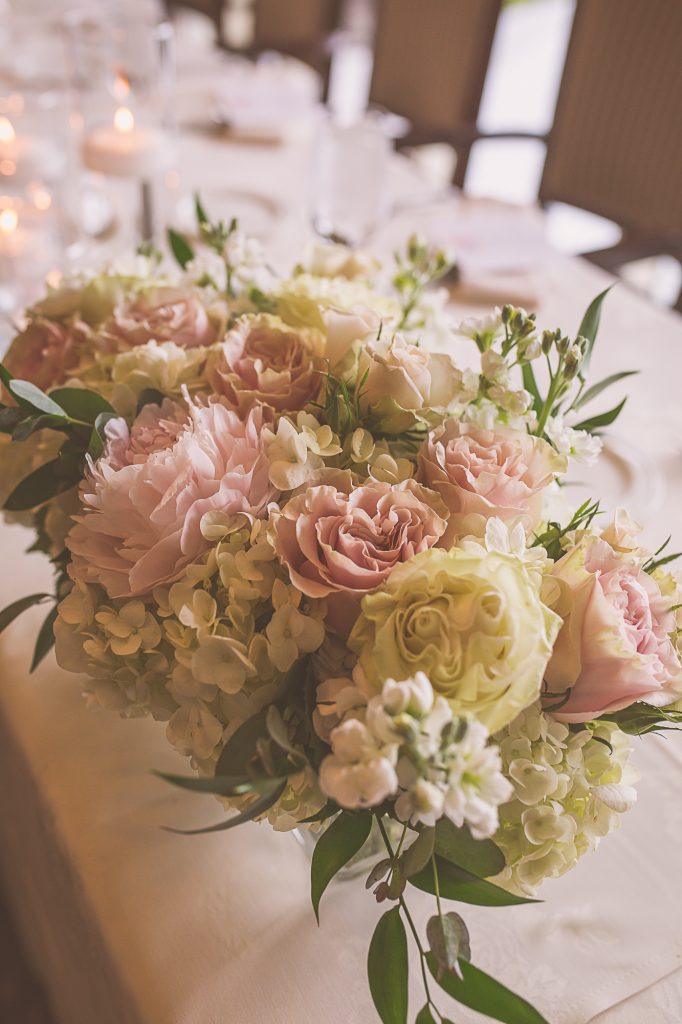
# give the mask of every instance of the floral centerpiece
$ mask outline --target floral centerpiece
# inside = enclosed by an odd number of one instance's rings
[[[576,335],[537,328],[535,316],[507,305],[479,323],[450,324],[441,293],[429,287],[449,269],[446,257],[413,237],[387,280],[373,260],[333,246],[319,251],[283,279],[233,224],[212,224],[198,200],[200,251],[171,231],[179,271],[166,270],[155,252],[62,282],[32,307],[1,368],[0,498],[8,520],[30,524],[56,571],[56,593],[22,596],[0,615],[0,629],[34,603],[52,602],[36,643],[35,666],[55,642],[59,665],[84,675],[90,705],[165,722],[168,739],[189,761],[194,774],[167,777],[172,784],[218,796],[230,813],[209,831],[265,819],[277,830],[308,829],[318,838],[311,861],[314,913],[330,880],[377,835],[384,848],[366,882],[385,909],[369,946],[368,973],[373,1000],[383,1024],[405,1024],[408,1018],[407,928],[413,935],[425,988],[416,1024],[446,1021],[437,1004],[448,997],[502,1022],[541,1022],[539,1012],[473,964],[466,922],[445,901],[500,907],[534,901],[540,882],[568,871],[612,829],[635,798],[628,737],[682,723],[678,585],[665,566],[672,556],[642,548],[636,524],[623,511],[604,521],[598,502],[586,502],[561,522],[550,513],[571,460],[597,458],[601,432],[619,413],[586,410],[623,372],[588,387],[587,374],[604,294],[591,304]],[[408,886],[434,894],[436,904],[423,936],[410,916]]]

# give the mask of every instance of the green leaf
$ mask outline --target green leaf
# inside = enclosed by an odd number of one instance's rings
[[[407,878],[423,870],[429,862],[434,849],[434,843],[436,832],[435,828],[425,828],[418,835],[416,839],[401,857],[401,868],[403,876]]]
[[[189,262],[194,258],[194,253],[191,247],[183,237],[171,228],[168,228],[167,235],[170,248],[178,264],[184,270]]]
[[[460,1003],[504,1024],[549,1024],[546,1020],[532,1005],[478,968],[463,959],[459,960],[460,977],[453,973],[443,973],[432,953],[428,953],[426,958],[429,969],[434,978],[443,990]]]
[[[369,889],[378,882],[381,881],[392,867],[393,861],[388,858],[384,858],[376,863],[372,868],[365,882],[365,888]]]
[[[138,396],[136,407],[136,415],[140,415],[139,414],[146,404],[152,404],[161,405],[164,398],[163,392],[153,388],[147,388],[142,390]]]
[[[621,730],[629,735],[636,735],[641,736],[653,732],[670,731],[682,726],[682,711],[676,711],[662,707],[656,707],[643,702],[637,702],[622,710],[605,714],[599,719],[616,723]]]
[[[59,405],[71,418],[94,424],[100,412],[116,415],[115,411],[109,402],[95,391],[86,388],[64,387],[51,391],[49,397],[59,403]]]
[[[267,731],[270,737],[279,748],[288,754],[295,764],[301,767],[307,762],[302,752],[294,747],[290,738],[286,725],[278,708],[272,703],[267,709],[265,721]]]
[[[299,824],[322,822],[336,814],[340,809],[334,800],[329,800],[321,810],[306,818],[300,819]]]
[[[231,829],[252,820],[266,811],[279,799],[286,785],[286,780],[261,796],[245,810],[239,814],[214,825],[203,828],[190,830],[183,830],[164,826],[163,830],[174,834],[187,835],[194,835],[212,833]]]
[[[184,776],[157,771],[151,771],[154,775],[175,786],[195,792],[206,793],[227,797],[255,793],[265,794],[272,791],[274,785],[286,781],[286,779],[269,777],[256,779],[244,775],[238,776],[203,777],[191,776]]]
[[[247,720],[236,730],[223,749],[216,765],[215,776],[236,776],[242,774],[256,753],[256,744],[259,739],[267,736],[265,721],[266,711],[262,710]]]
[[[209,219],[201,202],[199,194],[195,192],[194,197],[195,212],[198,224],[201,226],[209,224]]]
[[[611,375],[587,389],[573,404],[572,408],[576,410],[588,403],[595,398],[610,386],[621,380],[633,375],[637,375],[639,371],[634,370],[630,371],[622,371]]]
[[[435,915],[430,918],[427,924],[426,932],[431,951],[442,970],[451,971],[456,969],[460,958],[470,961],[471,953],[469,933],[465,923],[461,916],[452,911],[442,915]]]
[[[432,1015],[428,1004],[426,1004],[419,1013],[414,1024],[436,1024],[435,1018]]]
[[[31,673],[35,670],[54,645],[54,623],[57,617],[57,611],[58,607],[56,603],[44,621],[38,634],[34,650],[32,661],[30,668]]]
[[[522,380],[524,389],[531,394],[533,400],[532,407],[535,413],[539,415],[544,403],[540,394],[531,362],[523,363],[522,372]]]
[[[11,434],[24,418],[26,414],[25,410],[16,406],[12,406],[0,405],[0,432]]]
[[[369,985],[375,1007],[383,1024],[406,1024],[408,1008],[408,965],[407,940],[399,909],[395,907],[387,912],[379,919],[370,943],[367,965]]]
[[[66,462],[59,458],[55,458],[34,471],[21,481],[5,501],[4,508],[10,511],[23,511],[32,509],[42,504],[51,498],[69,489],[79,482],[81,475],[80,468],[71,461]]]
[[[46,593],[38,593],[21,598],[5,608],[0,614],[0,634],[19,616],[26,610],[35,605],[43,602],[53,596]]]
[[[10,382],[8,386],[12,395],[24,404],[28,404],[31,408],[43,413],[61,418],[66,416],[65,411],[49,396],[36,386],[30,382],[14,378]]]
[[[616,420],[627,401],[627,396],[616,406],[608,411],[585,420],[575,425],[574,429],[579,430],[584,430],[590,432],[598,428],[610,425]]]
[[[579,375],[580,379],[584,380],[587,374],[600,322],[602,305],[606,296],[613,286],[612,284],[592,300],[584,315],[577,333],[589,342],[585,348]]]
[[[448,819],[444,817],[438,821],[435,830],[435,852],[441,857],[481,878],[493,877],[505,868],[506,862],[503,853],[492,840],[475,840],[466,826],[457,827]]]
[[[103,411],[97,415],[90,436],[88,444],[87,453],[95,459],[99,458],[105,448],[106,442],[105,425],[112,419],[118,418],[116,413]]]
[[[68,419],[65,416],[60,418],[46,414],[28,416],[20,421],[12,432],[12,440],[18,442],[25,440],[33,434],[43,429],[50,429],[58,431],[70,432],[71,426]],[[18,410],[23,417],[26,410]]]
[[[3,363],[0,362],[0,381],[9,389],[10,382],[14,380],[14,376],[10,372]]]
[[[319,903],[324,892],[331,881],[341,868],[362,848],[370,833],[373,819],[370,813],[352,813],[344,810],[319,838],[314,849],[311,866],[311,898],[316,917],[319,925]]]
[[[509,906],[541,902],[539,901],[517,896],[441,858],[436,855],[440,897],[475,905],[492,907]],[[422,891],[435,895],[435,889],[432,864],[430,864],[420,872],[409,879],[411,884]]]

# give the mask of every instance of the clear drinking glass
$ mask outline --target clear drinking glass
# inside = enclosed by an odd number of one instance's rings
[[[390,141],[380,120],[369,116],[352,123],[341,123],[331,117],[321,122],[313,149],[311,184],[311,218],[314,229],[322,238],[351,246],[363,245],[381,221],[387,209],[387,179]]]

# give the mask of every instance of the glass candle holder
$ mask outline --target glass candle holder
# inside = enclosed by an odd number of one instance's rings
[[[173,92],[174,79],[173,32],[160,5],[150,0],[114,4],[105,10],[75,12],[67,21],[67,54],[75,101],[73,123],[83,168],[88,175],[85,194],[92,210],[93,191],[110,210],[108,229],[119,247],[157,240],[165,217],[167,175],[173,175],[176,161]]]

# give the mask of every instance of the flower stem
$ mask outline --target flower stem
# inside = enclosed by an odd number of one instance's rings
[[[411,931],[420,956],[420,964],[427,1004],[442,1020],[442,1016],[433,1002],[431,997],[426,967],[426,954],[423,947],[415,924],[402,894],[399,898],[399,905]],[[394,867],[396,866],[399,851],[406,834],[407,826],[404,827],[397,853],[393,851],[390,840],[380,815],[376,814],[375,817],[387,851]]]

